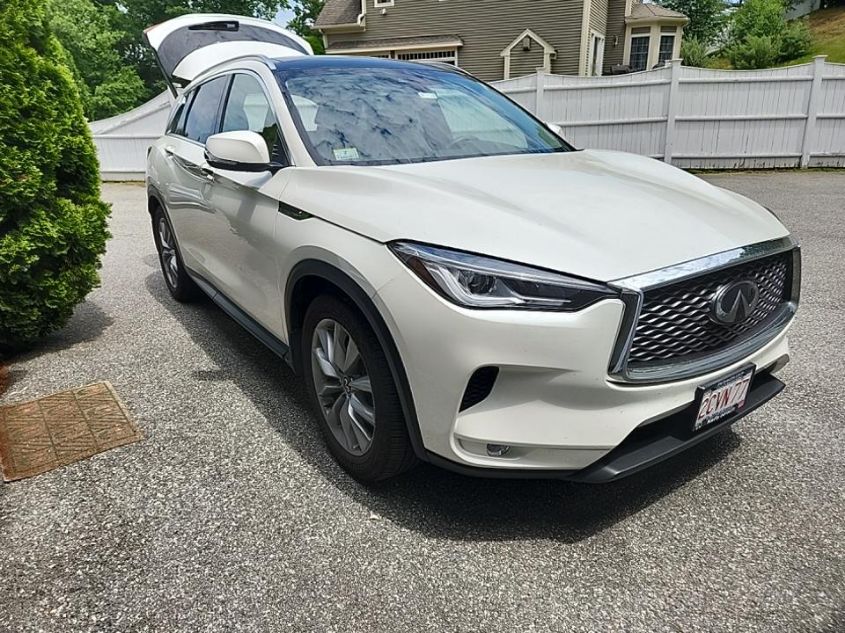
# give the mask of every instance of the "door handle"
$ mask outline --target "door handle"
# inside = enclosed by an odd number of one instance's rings
[[[168,145],[164,147],[164,151],[167,156],[173,156],[175,152],[175,148],[171,145]]]

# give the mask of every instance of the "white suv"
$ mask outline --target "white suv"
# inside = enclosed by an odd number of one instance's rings
[[[469,474],[566,478],[592,482],[614,480],[672,455],[724,429],[784,388],[773,374],[788,361],[787,329],[797,311],[801,260],[797,244],[776,217],[760,205],[653,159],[608,151],[575,150],[551,128],[490,87],[453,68],[360,57],[315,57],[304,41],[274,25],[245,17],[185,16],[147,30],[147,39],[178,99],[165,135],[152,146],[148,162],[149,209],[166,284],[177,301],[188,301],[204,293],[305,377],[330,452],[356,478],[370,482],[396,475],[420,460]]]

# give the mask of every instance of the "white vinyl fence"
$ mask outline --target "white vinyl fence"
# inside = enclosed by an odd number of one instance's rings
[[[128,112],[103,120],[91,122],[90,126],[99,157],[101,177],[104,180],[144,180],[147,149],[164,131],[172,103],[169,93],[162,93],[146,103]]]
[[[724,71],[681,66],[675,59],[663,68],[618,76],[594,77],[559,76],[542,73],[498,82],[493,85],[544,120],[562,126],[565,137],[578,147],[614,149],[651,156],[684,168],[755,168],[828,166],[845,168],[845,64],[827,63],[824,57],[816,57],[812,63],[782,68],[748,71]]]
[[[493,84],[545,121],[562,126],[565,137],[578,147],[616,149],[651,156],[684,168],[754,168],[826,166],[845,167],[845,64],[829,63],[819,56],[810,64],[754,71],[726,71],[684,67],[676,60],[659,69],[618,76],[594,77],[563,76],[540,73]],[[143,180],[147,147],[163,133],[171,103],[169,95],[163,94],[132,111],[91,124],[104,179]]]

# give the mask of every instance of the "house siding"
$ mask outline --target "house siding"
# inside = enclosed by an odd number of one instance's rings
[[[373,7],[373,0],[367,0],[366,30],[362,33],[326,34],[330,47],[342,48],[342,42],[428,35],[458,35],[464,43],[459,50],[459,65],[481,79],[489,81],[503,79],[504,61],[500,53],[526,29],[530,29],[555,48],[557,55],[552,61],[551,72],[559,74],[577,74],[579,70],[583,0],[534,0],[530,2],[515,2],[511,0],[452,0],[441,2],[434,0],[395,0],[395,6],[386,7],[382,16],[382,7]],[[516,60],[521,71],[531,66],[531,73],[539,65],[532,56],[543,48],[535,42],[529,55],[519,56],[522,47],[515,47],[511,64]],[[514,68],[510,76],[517,76]]]
[[[607,26],[608,0],[591,0],[590,18],[589,23],[591,30],[597,31],[598,33],[605,34]]]
[[[543,67],[545,55],[543,47],[535,41],[531,41],[531,50],[525,52],[520,44],[512,49],[510,67],[510,77],[513,78],[535,73],[538,67]]]
[[[625,42],[625,20],[626,0],[609,0],[608,5],[607,27],[606,34],[607,39],[604,56],[604,63],[606,69],[613,65],[620,65],[623,63]],[[616,45],[614,45],[614,38],[616,38]]]

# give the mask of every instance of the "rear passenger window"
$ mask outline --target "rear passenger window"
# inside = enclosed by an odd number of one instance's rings
[[[188,111],[185,124],[184,135],[188,138],[204,144],[210,135],[217,133],[217,116],[221,98],[226,87],[228,77],[223,76],[212,80],[199,86],[195,91],[195,95]]]
[[[263,90],[260,82],[253,76],[244,74],[236,74],[233,80],[223,117],[222,132],[247,130],[255,132],[262,136],[267,144],[269,153],[273,162],[284,164],[287,162],[278,127],[272,108]]]

